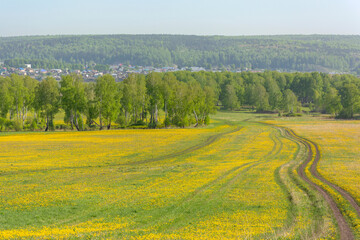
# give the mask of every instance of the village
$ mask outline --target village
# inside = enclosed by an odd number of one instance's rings
[[[109,74],[113,76],[117,81],[121,81],[126,78],[130,74],[147,74],[151,72],[159,72],[163,73],[167,72],[182,71],[186,70],[194,72],[205,71],[205,68],[199,67],[178,68],[177,66],[169,67],[158,67],[145,66],[147,67],[139,66],[133,66],[129,65],[123,66],[122,64],[109,66],[108,70],[104,71],[100,71],[88,68],[81,70],[57,69],[50,69],[32,68],[32,64],[24,64],[24,66],[19,68],[13,67],[5,67],[3,63],[4,62],[0,62],[0,76],[9,76],[12,74],[17,74],[23,76],[29,76],[36,79],[40,81],[45,78],[49,76],[53,77],[57,80],[60,80],[62,75],[67,75],[73,73],[77,74],[82,75],[84,81],[88,82],[95,81],[99,76],[103,76],[105,74]]]

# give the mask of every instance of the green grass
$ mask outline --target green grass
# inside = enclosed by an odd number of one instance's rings
[[[27,237],[60,238],[103,238],[116,239],[120,238],[169,239],[231,239],[235,238],[250,239],[302,238],[311,236],[322,237],[334,236],[336,230],[326,205],[317,195],[291,171],[303,161],[296,154],[305,151],[299,144],[290,140],[274,127],[255,122],[278,119],[276,114],[260,114],[245,112],[219,112],[208,127],[183,129],[99,131],[79,133],[35,133],[0,135],[7,138],[3,145],[14,152],[0,151],[0,166],[7,166],[0,178],[1,189],[0,194],[0,235],[7,233],[14,238],[19,238],[24,231]],[[222,135],[208,145],[187,152],[193,146],[200,145],[209,137],[228,132],[238,127],[239,131]],[[322,212],[321,223],[313,217],[320,208]],[[24,152],[16,152],[16,149],[25,149]],[[145,162],[154,157],[156,161]],[[296,118],[300,121],[308,121],[301,118]],[[297,200],[289,199],[290,195]],[[312,207],[315,201],[317,208]]]

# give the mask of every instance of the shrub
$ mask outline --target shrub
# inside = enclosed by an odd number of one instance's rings
[[[35,131],[37,128],[37,119],[33,119],[30,125],[30,129],[31,131]]]
[[[15,120],[17,121],[14,121],[13,125],[13,129],[18,132],[23,130],[21,121],[19,120]]]
[[[204,120],[204,124],[207,125],[211,124],[210,123],[210,117],[208,116],[206,116]]]
[[[303,115],[300,113],[286,113],[288,114],[284,114],[283,116],[288,117],[300,117]]]
[[[7,120],[4,118],[0,118],[0,130],[1,132],[4,126],[5,128],[5,124]]]
[[[121,115],[119,115],[115,122],[121,126],[119,127],[125,127],[126,125],[126,120],[125,116]]]
[[[171,124],[170,118],[168,117],[167,116],[164,120],[164,123],[163,123],[165,127],[169,127]]]

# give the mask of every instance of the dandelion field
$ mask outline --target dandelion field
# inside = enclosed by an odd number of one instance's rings
[[[6,134],[0,136],[0,239],[183,239],[335,239],[340,237],[337,224],[328,205],[321,195],[299,177],[297,170],[309,151],[306,147],[285,129],[293,129],[297,134],[315,141],[319,146],[322,154],[318,169],[324,177],[347,190],[359,201],[360,191],[358,182],[359,164],[358,137],[356,132],[360,125],[356,123],[317,120],[314,124],[304,119],[282,119],[271,116],[248,113],[233,113],[221,112],[215,116],[211,125],[205,128],[145,130],[121,130],[101,131]],[[343,207],[354,214],[346,219],[353,225],[359,218],[349,205]],[[355,237],[357,226],[352,226]],[[329,128],[335,129],[330,135]]]

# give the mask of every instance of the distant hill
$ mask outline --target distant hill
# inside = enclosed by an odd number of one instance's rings
[[[34,67],[53,68],[77,68],[89,64],[117,64],[121,63],[134,65],[151,66],[168,66],[177,65],[181,67],[196,66],[208,68],[213,67],[230,66],[234,68],[264,69],[289,71],[356,72],[360,75],[360,36],[324,35],[292,35],[270,36],[248,36],[236,37],[214,36],[164,35],[84,35],[70,36],[40,36],[18,37],[6,37],[0,38],[0,60],[9,65],[17,65],[25,63],[32,63]]]

